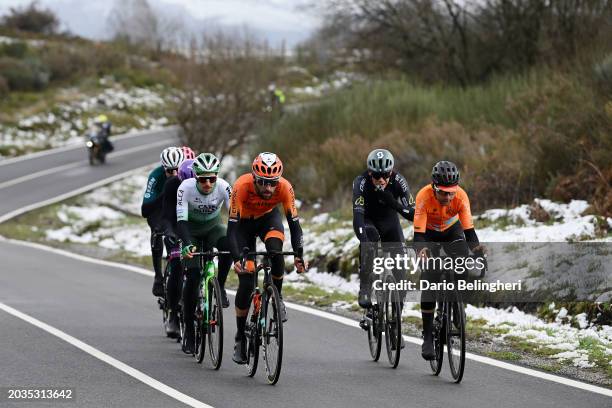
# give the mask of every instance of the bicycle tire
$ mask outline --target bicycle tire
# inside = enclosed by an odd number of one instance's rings
[[[204,321],[204,317],[202,316],[201,299],[198,295],[198,306],[196,312],[196,319],[194,323],[195,337],[195,351],[194,355],[196,359],[197,363],[201,364],[203,360],[206,353],[206,333]]]
[[[267,380],[270,385],[276,384],[279,380],[282,366],[283,346],[283,324],[281,316],[281,300],[277,288],[273,285],[266,286],[266,295],[262,306],[264,326],[262,332],[262,337],[265,367]],[[274,341],[276,347],[272,347]]]
[[[209,354],[213,368],[217,370],[221,367],[223,351],[223,311],[221,299],[221,291],[219,283],[216,277],[212,277],[209,281],[208,293],[209,297],[208,303],[209,307],[208,311],[207,334],[209,349]]]
[[[169,317],[169,313],[168,304],[169,306],[167,289],[168,285],[169,273],[170,263],[166,261],[166,264],[164,269],[163,280],[163,291],[164,295],[161,301],[162,303],[160,304],[162,311],[162,326],[163,332],[167,337],[172,338],[176,337],[169,334],[166,329],[168,323]]]
[[[449,363],[451,374],[455,382],[458,383],[462,381],[465,365],[466,342],[465,335],[465,314],[464,307],[462,302],[457,302],[453,304],[447,302],[446,325],[446,341]]]
[[[373,360],[373,361],[377,362],[379,360],[382,348],[382,332],[380,328],[382,317],[382,313],[380,313],[380,309],[379,304],[373,303],[370,309],[371,317],[371,323],[368,328],[368,341],[370,354]]]
[[[259,312],[255,310],[255,300],[259,294],[251,294],[251,301],[246,321],[245,334],[247,342],[247,362],[246,366],[247,370],[247,374],[250,378],[254,376],[257,370],[259,357],[260,335],[260,331]]]
[[[385,334],[385,342],[388,360],[392,368],[396,368],[399,364],[401,353],[401,341],[400,339],[402,335],[401,328],[401,310],[398,292],[394,290],[392,291],[385,291],[383,301],[383,319]],[[385,278],[386,284],[395,283],[395,279],[391,274]]]
[[[444,355],[444,343],[443,339],[446,337],[445,332],[444,318],[445,314],[443,305],[438,305],[438,308],[436,312],[436,316],[434,318],[432,334],[434,347],[435,359],[430,361],[430,366],[434,375],[437,376],[440,374],[443,363]],[[442,309],[439,307],[442,306]]]

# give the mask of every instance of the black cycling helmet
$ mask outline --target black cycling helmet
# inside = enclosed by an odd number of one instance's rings
[[[440,161],[435,164],[432,170],[432,183],[437,187],[445,191],[456,191],[460,178],[460,174],[458,169],[456,165],[449,161]]]

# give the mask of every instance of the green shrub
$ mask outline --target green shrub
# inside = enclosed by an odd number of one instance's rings
[[[9,43],[0,44],[0,56],[6,56],[15,58],[19,59],[23,59],[26,55],[28,51],[28,47],[26,43],[22,41],[17,41]]]
[[[5,78],[11,91],[20,90],[18,91],[39,90],[47,86],[49,79],[49,75],[39,61],[34,59],[26,60],[20,60],[9,57],[0,57],[0,75]]]
[[[77,77],[85,71],[88,67],[89,62],[83,54],[78,48],[65,45],[49,46],[42,50],[41,59],[49,71],[51,76],[51,80],[55,81],[59,81]]]

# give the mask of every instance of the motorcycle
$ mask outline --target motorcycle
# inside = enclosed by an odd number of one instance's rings
[[[96,131],[92,131],[87,135],[88,139],[86,143],[88,150],[89,163],[93,166],[97,160],[101,164],[105,164],[106,156],[107,152],[104,146],[104,141],[102,137]]]

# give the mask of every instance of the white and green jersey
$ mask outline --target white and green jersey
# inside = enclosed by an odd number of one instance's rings
[[[222,178],[218,178],[213,189],[210,193],[206,194],[201,193],[194,177],[183,181],[180,185],[177,191],[177,205],[176,210],[177,218],[177,222],[184,221],[188,221],[191,226],[195,227],[204,226],[214,220],[216,223],[224,203],[227,210],[229,210],[231,190],[229,183]]]

